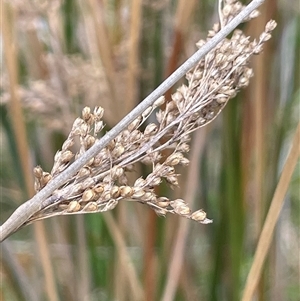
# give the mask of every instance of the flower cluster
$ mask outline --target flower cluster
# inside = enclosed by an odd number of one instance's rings
[[[179,165],[188,166],[189,160],[184,156],[189,150],[189,142],[191,132],[206,125],[216,118],[229,100],[235,96],[240,89],[247,86],[252,75],[252,70],[248,67],[251,56],[260,53],[263,45],[271,36],[271,32],[276,26],[275,21],[269,21],[257,41],[252,41],[239,30],[235,30],[230,39],[225,39],[199,62],[195,68],[186,74],[188,85],[183,85],[172,95],[172,99],[168,103],[163,96],[156,100],[153,105],[146,110],[82,168],[71,179],[44,201],[39,212],[32,216],[28,222],[56,215],[101,212],[113,209],[122,200],[132,200],[147,205],[159,215],[164,216],[168,213],[176,214],[205,224],[211,222],[203,210],[192,212],[187,203],[183,199],[170,200],[169,198],[156,195],[154,188],[160,185],[163,181],[174,187],[178,186],[178,175],[175,168]],[[102,119],[104,111],[101,107],[96,107],[93,111],[88,106],[82,110],[82,117],[75,120],[71,131],[61,150],[56,155],[51,173],[44,172],[40,167],[35,167],[35,187],[38,191],[59,174],[70,164],[76,160],[98,140],[98,135],[104,127]],[[209,31],[207,39],[211,38],[219,31],[221,26],[230,21],[233,15],[237,14],[242,7],[238,1],[225,1],[220,24],[214,25],[213,30]],[[128,175],[133,169],[137,161],[152,166],[152,170],[145,179],[141,177],[130,183]],[[157,123],[148,123],[142,131],[141,127],[155,110]],[[164,155],[165,148],[171,150],[171,154]],[[207,41],[199,41],[196,46],[200,47]],[[159,109],[165,103],[165,110]],[[254,13],[251,17],[255,17],[258,13]]]

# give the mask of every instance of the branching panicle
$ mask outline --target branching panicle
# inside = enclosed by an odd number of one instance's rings
[[[175,168],[179,165],[188,166],[189,160],[183,155],[189,151],[190,134],[195,130],[206,125],[215,119],[224,108],[228,101],[236,95],[239,90],[247,86],[253,74],[252,69],[248,67],[251,56],[260,53],[263,45],[271,36],[271,32],[276,26],[275,21],[270,21],[257,41],[252,41],[240,30],[235,30],[230,39],[225,39],[201,60],[195,68],[186,74],[187,85],[182,85],[172,96],[170,101],[166,103],[164,111],[158,108],[166,102],[164,97],[159,98],[103,149],[73,176],[68,182],[58,189],[42,204],[40,211],[30,217],[26,224],[41,219],[56,215],[101,212],[113,209],[122,200],[132,200],[147,205],[159,215],[164,216],[168,213],[176,214],[205,224],[211,222],[203,210],[192,212],[187,203],[182,199],[170,200],[169,198],[156,195],[154,188],[164,182],[168,183],[172,187],[178,187],[178,175]],[[72,161],[77,159],[96,143],[99,133],[103,130],[104,126],[102,119],[104,111],[101,107],[96,107],[93,111],[87,107],[82,110],[82,117],[75,120],[71,131],[61,150],[55,155],[53,167],[51,173],[46,173],[39,166],[34,169],[36,191],[38,191],[69,166]],[[201,47],[210,39],[238,13],[244,8],[239,1],[226,0],[220,15],[220,24],[215,24],[208,34],[207,41],[198,41],[197,46]],[[152,172],[145,178],[138,178],[131,185],[128,176],[138,161],[152,166]],[[141,131],[141,126],[155,110],[157,123],[150,123]],[[168,148],[173,152],[165,158],[162,151]],[[246,21],[259,15],[255,10]],[[80,145],[76,152],[74,151],[77,141]]]

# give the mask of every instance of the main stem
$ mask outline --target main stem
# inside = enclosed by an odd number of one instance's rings
[[[0,242],[1,242],[21,227],[23,223],[27,221],[29,217],[38,212],[40,208],[40,204],[56,190],[60,187],[79,171],[88,161],[98,153],[113,139],[118,135],[135,119],[169,89],[191,69],[210,51],[241,23],[242,23],[244,19],[250,15],[252,11],[259,7],[265,0],[254,0],[246,7],[229,23],[224,27],[210,40],[206,44],[187,60],[159,86],[126,116],[121,121],[71,165],[65,170],[51,181],[31,199],[20,205],[0,228]]]

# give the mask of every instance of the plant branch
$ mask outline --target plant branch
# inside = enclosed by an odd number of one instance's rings
[[[112,129],[101,139],[98,141],[88,150],[64,171],[52,180],[40,191],[32,198],[18,207],[8,219],[0,228],[0,242],[19,229],[22,224],[27,221],[29,217],[38,212],[43,201],[53,193],[57,189],[69,180],[81,168],[113,139],[118,135],[135,119],[140,115],[181,78],[191,69],[196,66],[200,59],[204,57],[209,52],[252,13],[257,8],[265,1],[263,0],[254,0],[246,7],[229,23],[225,26],[199,50],[186,61],[158,87],[136,107],[127,115]]]

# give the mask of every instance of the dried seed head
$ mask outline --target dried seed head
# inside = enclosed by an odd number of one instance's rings
[[[145,195],[145,191],[143,189],[139,188],[133,187],[133,193],[131,197],[135,199],[140,199]]]
[[[115,180],[122,176],[124,173],[124,169],[122,167],[115,165],[111,170],[110,172],[112,180]]]
[[[205,220],[207,215],[206,212],[205,212],[201,209],[197,211],[195,211],[195,212],[191,214],[191,219],[195,220],[196,221],[200,221],[200,222]]]
[[[164,197],[159,197],[158,199],[157,197],[157,201],[156,203],[159,207],[163,208],[167,208],[170,204],[170,200],[168,198]]]
[[[87,190],[86,190],[83,192],[82,199],[83,202],[88,202],[92,200],[96,197],[96,194],[94,190],[93,189],[89,189]]]
[[[183,95],[178,90],[173,94],[172,95],[172,101],[173,99],[175,103],[177,103],[184,99]]]
[[[43,175],[43,170],[40,166],[36,166],[33,170],[35,178],[40,179]]]
[[[223,104],[226,103],[229,98],[228,96],[227,98],[227,96],[223,94],[224,95],[221,94],[219,95],[218,95],[216,100],[219,104]]]
[[[177,106],[175,101],[170,101],[168,102],[167,102],[165,111],[169,114],[171,112],[174,110],[177,110]],[[181,94],[178,89],[177,92],[178,98],[180,98],[183,96],[180,96]],[[176,95],[176,92],[175,93]],[[173,95],[172,96],[173,98]]]
[[[170,202],[170,205],[174,208],[174,212],[180,215],[189,215],[191,211],[190,209],[185,202],[181,199],[177,199],[175,200]]]
[[[120,195],[125,198],[128,198],[132,196],[134,192],[133,188],[129,186],[121,186],[120,189]]]
[[[85,122],[89,124],[91,124],[93,121],[93,114],[92,116],[91,111],[89,107],[85,107],[82,111],[82,117]]]
[[[97,211],[98,207],[96,202],[89,202],[89,203],[85,205],[82,211],[87,212],[93,212]]]
[[[112,198],[118,198],[120,194],[119,187],[117,186],[113,186],[111,189],[110,193]]]
[[[103,184],[97,184],[93,189],[96,194],[100,195],[104,190]]]
[[[81,128],[85,123],[83,119],[79,118],[78,118],[74,121],[72,129],[72,135],[76,136],[81,134]]]
[[[158,216],[165,217],[166,213],[167,215],[167,210],[161,208],[157,209],[158,208],[154,209],[155,212]]]
[[[85,166],[86,167],[81,168],[78,173],[77,176],[77,178],[89,176],[91,172],[89,167]]]
[[[79,211],[81,207],[78,201],[74,200],[70,202],[67,208],[67,212],[75,212]]]
[[[61,152],[60,161],[63,163],[67,163],[72,159],[74,155],[71,151],[67,150],[63,152]]]
[[[84,140],[84,145],[85,149],[89,149],[92,145],[93,146],[96,140],[94,136],[88,135],[87,135]]]
[[[166,160],[166,164],[170,165],[171,166],[175,166],[179,164],[183,157],[182,153],[178,152],[179,153],[174,153],[169,156]]]
[[[88,133],[89,131],[89,125],[84,123],[84,124],[81,125],[79,129],[79,134],[81,137],[85,137]]]
[[[73,138],[69,138],[63,143],[62,148],[63,151],[70,149],[74,144],[75,143]]]
[[[146,182],[143,178],[139,178],[135,181],[134,186],[135,187],[141,187],[142,188],[146,186]]]
[[[128,127],[128,129],[130,132],[138,128],[139,127],[142,120],[141,116],[140,116],[134,120]]]
[[[109,201],[105,207],[105,210],[104,211],[112,210],[117,206],[118,202],[117,200],[113,199],[109,200]]]
[[[104,201],[109,201],[112,197],[111,196],[111,192],[108,190],[107,190],[103,192],[102,197]]]
[[[161,178],[151,173],[151,174],[148,175],[146,179],[147,182],[149,187],[151,187],[158,186],[161,182],[162,181]]]
[[[147,136],[151,136],[157,133],[158,129],[157,125],[153,123],[149,123],[151,124],[148,124],[144,132],[144,135]]]
[[[187,151],[188,153],[190,148],[189,145],[186,143],[180,143],[180,144],[177,148],[178,151],[187,153]]]
[[[158,124],[152,123],[148,124],[143,132],[139,128],[152,111],[166,102],[164,96],[160,97],[135,120],[91,160],[65,185],[56,191],[63,201],[54,206],[54,210],[65,210],[64,213],[80,211],[89,212],[112,210],[117,204],[119,199],[126,198],[131,198],[147,204],[159,214],[164,216],[168,212],[175,213],[203,223],[211,223],[202,209],[191,214],[189,207],[184,201],[179,199],[171,202],[166,198],[158,198],[154,192],[154,187],[160,184],[162,178],[172,185],[178,186],[178,176],[175,172],[174,166],[179,164],[188,165],[189,161],[182,153],[189,151],[190,133],[196,129],[207,124],[219,115],[230,98],[234,97],[239,89],[247,86],[252,75],[252,70],[247,66],[252,55],[261,52],[263,43],[271,38],[271,32],[276,26],[276,21],[269,21],[266,26],[258,41],[252,41],[240,30],[234,30],[231,39],[225,39],[198,62],[197,66],[186,74],[188,84],[180,87],[172,96],[171,101],[167,102],[164,110],[160,110],[156,113]],[[90,108],[86,107],[82,111],[82,117],[75,120],[71,131],[60,152],[55,155],[55,161],[51,174],[55,176],[65,169],[74,155],[71,150],[74,144],[74,136],[79,136],[80,145],[74,160],[80,158],[96,141],[96,136],[103,128],[103,108],[97,106],[92,112]],[[222,8],[220,24],[215,24],[209,33],[206,41],[200,41],[196,46],[201,47],[237,14],[242,10],[242,4],[235,0],[225,0]],[[125,171],[132,170],[133,164],[139,161],[151,163],[153,170],[145,179],[138,178],[132,187],[127,185],[128,180]],[[51,175],[42,171],[38,166],[34,171],[35,177],[35,187],[38,191],[51,180]],[[174,152],[162,161],[162,151],[167,148]],[[75,196],[79,198],[82,194],[81,202],[74,200]],[[255,17],[258,12],[254,12],[249,17]],[[74,199],[68,205],[65,200]]]
[[[143,120],[148,118],[150,114],[151,114],[153,110],[152,106],[148,107],[142,114],[142,116]]]
[[[115,147],[116,143],[114,139],[112,140],[108,143],[107,147],[109,150],[113,150]]]
[[[97,121],[99,122],[95,122],[94,127],[94,134],[96,135],[104,128],[104,124],[103,121]]]
[[[253,19],[259,16],[260,14],[260,12],[258,10],[254,10],[254,12],[253,10],[249,16],[249,19]]]
[[[177,186],[175,187],[179,186],[178,180],[176,175],[170,175],[172,176],[167,176],[166,178],[167,182],[174,186]]]
[[[143,134],[138,130],[133,130],[131,134],[130,135],[129,139],[128,139],[130,143],[135,143],[139,141],[141,138],[142,140]]]
[[[148,191],[144,193],[144,195],[140,198],[143,202],[144,201],[150,202],[156,199],[156,197],[152,192]]]
[[[267,32],[270,32],[274,30],[276,28],[277,24],[275,20],[271,20],[268,22],[267,23],[265,27],[265,31]]]
[[[102,119],[104,113],[104,109],[102,107],[98,106],[97,105],[94,109],[94,112],[93,112],[96,119],[98,121]]]
[[[119,157],[124,153],[125,149],[123,145],[119,144],[113,149],[112,154],[113,157],[117,157],[117,158]]]
[[[162,106],[165,102],[165,96],[162,96],[160,97],[154,102],[153,107],[158,107]]]
[[[43,186],[45,186],[52,178],[51,174],[50,174],[47,172],[43,172],[43,176],[41,180]]]

